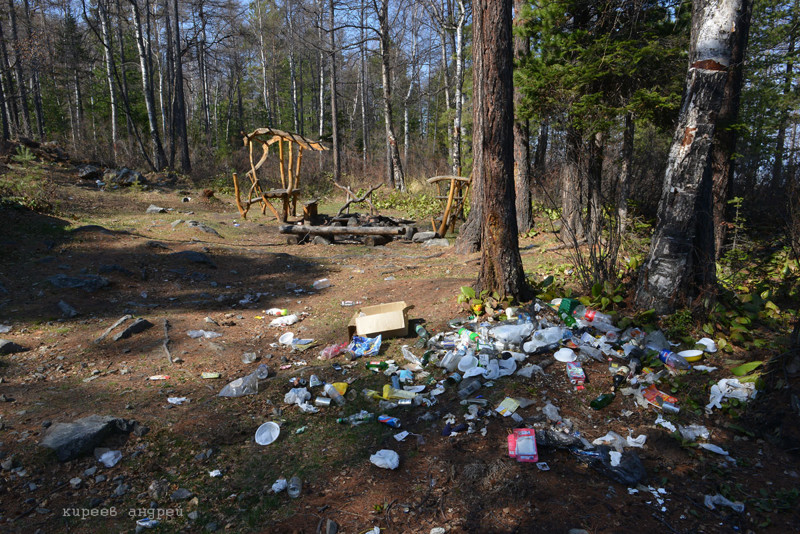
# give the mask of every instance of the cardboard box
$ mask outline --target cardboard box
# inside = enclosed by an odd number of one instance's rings
[[[407,336],[409,327],[408,312],[409,306],[403,301],[365,307],[356,312],[348,325],[348,334],[351,338],[355,335],[370,337],[380,334],[385,338],[392,337]]]

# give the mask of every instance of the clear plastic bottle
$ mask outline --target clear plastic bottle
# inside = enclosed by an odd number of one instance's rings
[[[324,391],[337,405],[341,406],[345,404],[346,400],[332,384],[326,383],[324,386]]]
[[[573,312],[573,316],[577,319],[592,323],[598,322],[602,323],[613,324],[611,316],[591,309],[581,304],[576,307]]]
[[[371,413],[364,410],[343,418],[337,418],[337,423],[343,424],[348,423],[354,426],[365,422],[370,421],[374,418],[374,414]]]
[[[664,364],[668,366],[676,369],[687,370],[691,369],[690,363],[681,356],[667,349],[659,351],[658,357]]]
[[[287,492],[290,498],[297,498],[300,496],[302,489],[302,480],[297,476],[293,476],[288,483]]]

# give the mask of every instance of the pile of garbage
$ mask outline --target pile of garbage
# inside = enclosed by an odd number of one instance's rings
[[[676,426],[664,417],[681,412],[678,399],[658,389],[661,379],[688,372],[710,372],[716,369],[698,363],[704,354],[717,351],[714,341],[704,337],[691,349],[677,353],[661,331],[646,332],[638,328],[618,329],[612,316],[588,308],[577,300],[565,298],[521,308],[507,308],[489,322],[477,317],[449,321],[449,330],[432,335],[422,324],[415,327],[419,339],[415,347],[402,345],[400,359],[379,360],[382,336],[353,336],[348,344],[334,344],[320,350],[319,359],[328,360],[344,354],[352,361],[363,361],[366,368],[387,378],[380,390],[364,389],[359,393],[376,407],[336,418],[339,423],[353,425],[378,422],[400,430],[405,423],[434,423],[444,436],[479,433],[485,436],[492,418],[509,418],[508,455],[520,462],[534,462],[542,471],[550,468],[538,459],[538,448],[564,449],[615,481],[634,487],[647,476],[635,449],[644,447],[647,435],[623,437],[611,431],[589,443],[576,424],[559,414],[559,408],[548,401],[538,416],[524,417],[518,412],[534,404],[532,399],[506,397],[495,407],[482,394],[505,377],[516,375],[527,379],[548,374],[545,369],[559,362],[578,395],[583,390],[587,375],[583,364],[596,361],[606,368],[612,377],[610,390],[588,402],[592,409],[603,410],[621,396],[631,397],[641,408],[659,411],[655,424],[678,432],[689,441],[707,440],[711,437],[704,426]],[[348,392],[356,379],[327,383],[314,374],[307,381],[295,378],[283,401],[311,415],[332,406],[347,414]],[[711,399],[706,409],[708,413],[727,397],[745,400],[755,397],[755,385],[725,378],[711,388]],[[391,450],[378,450],[370,459],[376,466],[395,470],[400,462],[399,455]],[[712,443],[699,443],[702,448],[727,456],[727,452]],[[402,430],[394,436],[399,442],[411,435],[424,442],[424,437]],[[258,375],[244,378],[251,392],[257,391]],[[453,414],[451,407],[461,405],[465,413]],[[415,412],[401,410],[410,407],[420,407]]]

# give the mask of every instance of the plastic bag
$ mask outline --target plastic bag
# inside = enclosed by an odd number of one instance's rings
[[[370,462],[378,467],[388,469],[396,469],[399,465],[399,455],[394,451],[386,449],[383,449],[370,456]]]
[[[354,336],[347,348],[353,355],[355,357],[370,357],[375,356],[379,353],[382,339],[381,334],[373,338],[358,336]]]
[[[258,390],[258,378],[253,374],[237,379],[231,382],[221,390],[218,396],[225,397],[240,397],[242,396],[256,394]]]
[[[489,335],[499,341],[513,345],[518,346],[522,344],[522,342],[532,334],[535,328],[532,323],[524,323],[520,324],[503,325],[494,328],[489,331]]]
[[[685,440],[693,442],[697,441],[698,438],[707,439],[710,437],[708,429],[704,426],[693,424],[686,426],[678,426],[680,434]]]
[[[283,477],[279,477],[273,484],[271,488],[274,493],[279,493],[287,488],[288,486],[287,480]]]
[[[222,389],[218,395],[222,397],[237,397],[254,394],[258,393],[258,382],[268,377],[269,372],[268,367],[264,364],[260,364],[254,372],[249,375],[242,377],[231,382]]]
[[[542,412],[551,422],[557,422],[562,420],[562,418],[559,414],[559,409],[553,405],[548,401],[546,405],[543,407]]]
[[[732,378],[730,379],[723,379],[711,387],[709,404],[705,406],[705,413],[710,414],[714,407],[721,408],[721,401],[725,398],[733,398],[743,402],[756,397],[756,393],[755,383],[740,383],[738,379]]]
[[[307,400],[311,399],[311,393],[304,387],[302,388],[293,388],[287,393],[284,398],[284,402],[288,404],[295,404],[302,405]]]
[[[292,325],[299,322],[299,318],[296,314],[292,314],[286,316],[278,317],[272,320],[269,325],[271,327],[276,327]]]
[[[741,513],[744,511],[745,507],[743,503],[739,502],[733,502],[719,494],[714,495],[704,495],[704,504],[708,509],[714,510],[716,505],[728,506],[736,512]]]

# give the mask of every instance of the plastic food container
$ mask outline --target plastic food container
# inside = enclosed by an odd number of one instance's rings
[[[268,422],[261,425],[257,430],[255,436],[255,440],[257,444],[264,446],[271,444],[277,439],[280,433],[280,429],[279,425],[273,422]]]

